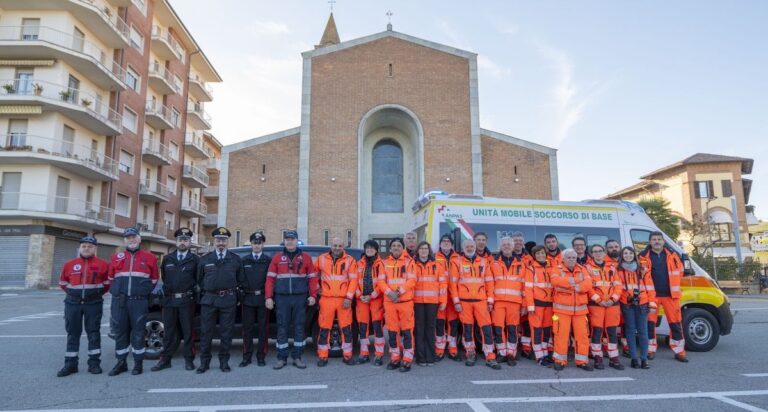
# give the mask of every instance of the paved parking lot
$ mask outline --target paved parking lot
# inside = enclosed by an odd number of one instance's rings
[[[500,411],[524,408],[528,410],[590,410],[609,408],[627,411],[664,410],[764,410],[768,409],[768,321],[768,299],[757,297],[737,297],[732,300],[735,324],[731,335],[723,337],[715,350],[707,353],[690,353],[690,364],[676,363],[669,349],[662,350],[651,364],[652,370],[596,371],[589,373],[570,367],[559,373],[523,359],[514,369],[505,365],[500,372],[478,365],[472,368],[447,360],[428,368],[414,366],[410,373],[401,373],[370,365],[347,366],[334,358],[327,368],[316,368],[314,355],[307,352],[308,369],[301,371],[292,367],[277,371],[270,369],[274,358],[274,347],[268,358],[268,367],[237,368],[241,356],[240,341],[235,340],[231,374],[220,373],[215,353],[211,370],[201,376],[183,369],[183,360],[177,356],[171,370],[148,372],[154,361],[147,361],[144,375],[94,376],[84,371],[84,356],[81,356],[81,372],[66,378],[55,378],[56,371],[63,365],[64,342],[62,293],[54,291],[0,292],[0,386],[0,407],[4,410],[127,410],[150,411],[285,410],[359,410],[379,411],[409,409],[429,411]],[[102,365],[106,372],[114,365],[113,344],[104,325]]]

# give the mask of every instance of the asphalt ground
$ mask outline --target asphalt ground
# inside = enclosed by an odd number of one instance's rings
[[[155,361],[145,361],[144,375],[108,377],[106,373],[114,364],[114,342],[106,336],[109,310],[106,302],[102,330],[102,376],[86,373],[85,336],[81,341],[80,373],[57,379],[56,372],[62,367],[65,347],[62,293],[55,291],[8,291],[0,294],[0,410],[127,410],[150,411],[307,410],[382,411],[408,409],[436,411],[575,410],[593,411],[606,408],[625,411],[670,410],[767,410],[768,403],[768,299],[757,296],[737,296],[730,300],[735,322],[731,335],[722,337],[714,350],[704,353],[689,353],[690,364],[675,362],[669,348],[660,349],[649,370],[626,370],[581,371],[571,365],[559,373],[523,358],[515,368],[504,365],[501,371],[488,369],[480,359],[474,368],[447,359],[431,367],[413,366],[410,373],[402,373],[369,364],[349,366],[334,358],[326,368],[318,368],[310,346],[303,357],[310,367],[303,371],[291,366],[277,372],[270,367],[275,361],[274,345],[270,349],[267,367],[237,367],[242,355],[240,340],[234,340],[230,374],[219,371],[215,347],[211,371],[201,375],[184,370],[182,357],[177,354],[170,369],[158,372],[148,371]]]

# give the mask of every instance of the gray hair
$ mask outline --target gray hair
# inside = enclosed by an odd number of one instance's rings
[[[512,242],[512,237],[508,236],[505,236],[500,239],[500,244],[502,244],[506,241],[507,242]]]
[[[524,234],[523,233],[519,231],[514,231],[516,232],[511,233],[510,238],[515,238],[519,237],[524,238]]]
[[[571,256],[576,257],[578,256],[574,249],[570,248],[568,248],[563,251],[562,252],[562,256],[565,257],[567,256],[565,255],[573,255]]]
[[[470,244],[476,245],[475,244],[477,243],[472,239],[465,239],[462,243],[462,248],[467,245]]]

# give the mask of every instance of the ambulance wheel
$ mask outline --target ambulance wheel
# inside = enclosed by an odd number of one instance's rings
[[[720,335],[720,327],[718,322],[714,316],[705,309],[697,308],[691,308],[684,311],[683,330],[686,342],[685,348],[689,351],[696,352],[706,352],[711,350],[717,345]]]
[[[147,313],[145,326],[146,330],[145,343],[146,341],[145,354],[145,359],[158,359],[164,348],[163,344],[164,332],[164,325],[162,321],[162,313],[158,311]]]

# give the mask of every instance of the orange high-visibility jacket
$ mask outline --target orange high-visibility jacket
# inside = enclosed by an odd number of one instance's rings
[[[494,294],[493,271],[487,260],[477,255],[471,260],[462,254],[458,258],[451,260],[449,286],[450,294],[454,304],[460,303],[461,300],[476,301],[485,300],[489,303],[494,303]]]
[[[382,261],[383,267],[378,276],[378,286],[379,290],[385,297],[385,301],[391,299],[385,295],[395,289],[400,292],[399,302],[405,302],[413,299],[416,282],[416,276],[407,270],[412,259],[404,252],[399,258],[394,258],[392,254]]]
[[[618,303],[621,293],[621,284],[618,278],[616,266],[605,261],[602,266],[597,264],[592,258],[588,258],[585,268],[592,278],[592,291],[590,295],[590,300],[595,303],[599,303],[603,301],[610,300]]]
[[[518,259],[512,258],[509,267],[507,265],[502,254],[492,264],[494,282],[494,301],[504,301],[509,302],[522,303],[523,297],[526,267],[524,263],[524,259]]]
[[[666,247],[665,246],[666,256],[666,260],[671,297],[676,299],[681,297],[681,279],[683,275],[684,269],[681,259],[676,252]],[[652,261],[650,257],[651,248],[649,245],[644,251],[639,254],[637,258],[639,263],[647,273],[650,276],[652,268]]]
[[[557,254],[555,255],[551,255],[548,250],[545,256],[547,256],[547,260],[550,265],[554,267],[562,263],[562,253],[558,248]]]
[[[627,304],[629,298],[633,297],[635,288],[639,291],[639,304],[642,305],[655,301],[656,298],[654,286],[650,273],[646,272],[640,267],[637,271],[628,270],[623,268],[618,268],[617,275],[621,284],[621,291],[620,300],[622,304]]]
[[[551,268],[550,273],[550,278],[554,289],[553,304],[553,312],[558,313],[572,315],[582,315],[588,313],[587,305],[592,285],[592,280],[590,276],[583,267],[577,263],[571,271],[563,263]]]
[[[335,262],[331,251],[318,256],[315,263],[315,267],[317,271],[320,282],[320,286],[321,296],[328,297],[343,297],[349,299],[353,298],[357,289],[358,279],[357,264],[353,257],[344,252]]]
[[[526,307],[541,306],[552,306],[553,294],[553,289],[550,277],[551,266],[548,261],[544,265],[534,260],[527,268],[525,279],[525,301]]]
[[[408,268],[408,272],[416,276],[416,283],[414,291],[414,303],[439,304],[447,304],[447,278],[444,266],[431,257],[423,264],[418,257],[412,260]]]
[[[370,295],[373,300],[381,296],[382,292],[378,288],[378,279],[379,275],[383,270],[383,265],[380,256],[376,255],[371,268],[371,273],[372,291]],[[357,263],[358,276],[356,296],[358,297],[363,296],[365,284],[365,273],[367,265],[367,259],[364,255]]]

